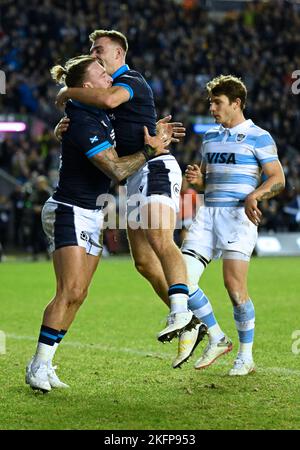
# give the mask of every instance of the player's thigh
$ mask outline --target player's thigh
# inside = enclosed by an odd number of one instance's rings
[[[145,231],[146,236],[153,235],[169,236],[173,237],[173,232],[175,228],[176,222],[176,212],[175,208],[173,204],[167,204],[164,202],[165,198],[164,196],[156,196],[157,198],[152,197],[151,201],[144,205],[143,205],[141,209],[142,225]]]
[[[147,260],[147,259],[151,260],[155,256],[156,256],[151,247],[148,241],[144,230],[140,228],[135,230],[128,227],[127,231],[127,235],[129,243],[131,254],[135,262]]]
[[[235,259],[223,259],[223,271],[224,283],[227,288],[232,291],[243,291],[247,290],[247,282],[249,266],[249,261],[244,259],[241,253],[239,258],[239,252],[231,252],[232,254],[236,253]]]
[[[57,283],[57,287],[58,291],[73,290],[75,287],[84,291],[88,288],[89,280],[89,270],[87,256],[85,248],[78,246],[66,246],[54,251],[53,256],[53,261]]]
[[[141,273],[147,276],[147,274],[155,277],[155,278],[159,277],[162,273],[162,268],[161,263],[158,257],[149,242],[145,234],[145,231],[141,229],[133,230],[128,228],[127,232],[128,238],[131,254],[136,266],[137,270]]]
[[[98,266],[100,261],[101,255],[97,256],[95,256],[91,254],[87,254],[87,275],[88,285],[90,284],[94,274]]]

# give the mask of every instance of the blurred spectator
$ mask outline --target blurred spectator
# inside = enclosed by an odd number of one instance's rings
[[[15,188],[10,197],[12,205],[13,217],[13,241],[16,248],[20,248],[22,245],[22,230],[21,226],[22,222],[24,206],[25,198],[25,194],[23,188],[21,184],[18,184]]]
[[[292,199],[283,209],[284,213],[287,215],[288,221],[288,230],[291,231],[300,231],[300,183],[298,180],[298,186],[296,190],[296,192]]]
[[[300,5],[284,0],[246,2],[242,11],[228,12],[221,16],[203,7],[211,3],[194,0],[175,1],[171,0],[128,0],[124,3],[117,0],[75,0],[71,2],[60,0],[31,0],[25,9],[21,0],[0,2],[0,28],[1,70],[5,71],[7,80],[6,95],[0,95],[0,108],[7,113],[28,114],[31,122],[29,131],[20,136],[5,136],[0,145],[0,166],[24,185],[31,182],[33,172],[48,177],[51,188],[55,187],[58,178],[59,156],[59,144],[54,140],[52,129],[62,114],[53,106],[57,89],[50,77],[49,68],[56,63],[89,51],[88,34],[96,28],[115,28],[127,35],[129,42],[128,64],[143,73],[153,88],[159,117],[171,113],[176,121],[182,120],[187,128],[187,135],[184,142],[176,145],[173,150],[183,171],[188,163],[198,162],[201,136],[194,133],[193,126],[200,116],[208,116],[208,104],[204,94],[205,83],[215,75],[231,73],[244,79],[249,91],[246,113],[255,123],[268,130],[275,138],[287,178],[287,189],[279,197],[262,205],[265,216],[261,227],[269,231],[283,229],[300,229],[296,216],[283,210],[284,206],[294,208],[300,195],[295,187],[300,177],[300,154],[299,150],[300,134],[300,95],[292,94],[292,73],[300,67]],[[25,227],[24,240],[30,222],[28,212],[28,199],[25,198],[22,220]]]
[[[11,204],[9,200],[6,196],[2,195],[0,195],[0,261],[2,260],[4,252],[5,252],[8,241],[9,224],[10,220],[11,212]]]

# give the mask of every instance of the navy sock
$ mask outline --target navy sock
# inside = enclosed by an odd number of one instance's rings
[[[59,332],[59,330],[56,330],[52,328],[42,325],[40,331],[38,342],[41,343],[48,345],[53,346],[54,344],[57,340]]]

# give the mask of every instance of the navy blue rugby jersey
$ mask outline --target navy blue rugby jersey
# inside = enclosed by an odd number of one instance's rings
[[[67,101],[66,114],[70,119],[70,123],[67,131],[63,133],[62,142],[61,164],[58,185],[53,196],[55,200],[67,203],[87,209],[97,209],[97,198],[100,194],[107,193],[111,180],[93,164],[89,158],[115,145],[114,138],[114,131],[111,123],[105,111],[73,101]]]
[[[110,118],[116,134],[116,149],[119,156],[124,156],[132,154],[142,149],[144,145],[144,136],[143,125],[147,126],[150,135],[155,135],[156,119],[156,114],[153,93],[151,88],[141,74],[133,70],[129,69],[128,65],[123,65],[112,75],[113,81],[113,86],[121,86],[128,90],[130,94],[130,100],[113,109],[108,112]]]

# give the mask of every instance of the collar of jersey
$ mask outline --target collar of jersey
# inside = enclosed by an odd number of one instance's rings
[[[84,104],[78,101],[73,100],[69,100],[74,106],[84,110],[86,110],[95,114],[100,115],[101,115],[103,111],[99,108],[93,107],[89,105]]]
[[[226,128],[222,125],[220,125],[219,132],[220,133],[224,133],[227,129],[230,135],[232,135],[241,132],[246,131],[253,123],[251,119],[248,119],[243,122],[232,128]]]
[[[111,75],[113,79],[113,80],[124,73],[129,70],[129,66],[126,64],[122,66],[116,71]]]

